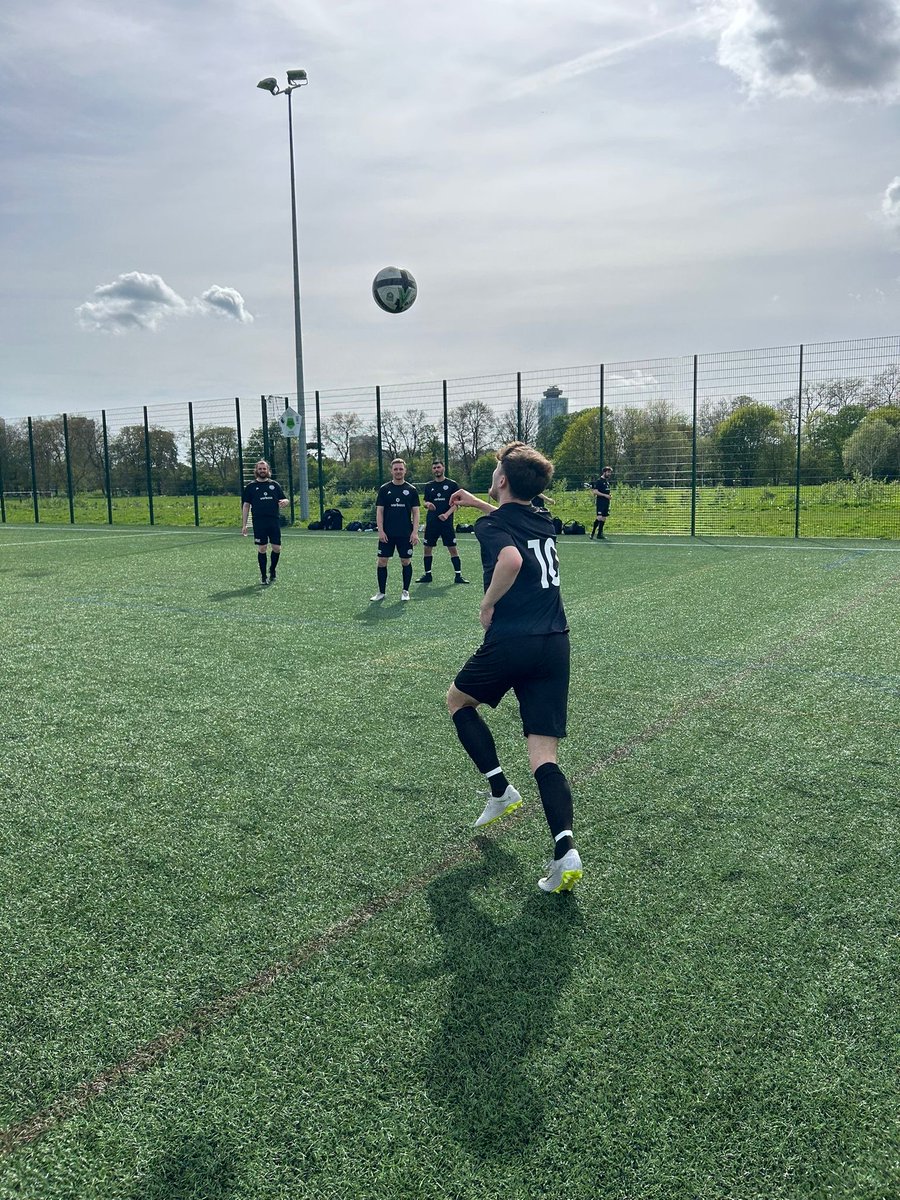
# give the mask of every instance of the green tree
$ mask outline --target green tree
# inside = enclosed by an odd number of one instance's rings
[[[838,477],[844,473],[843,454],[844,445],[866,417],[867,410],[863,404],[844,405],[834,413],[822,413],[811,419],[806,428],[806,435],[802,449],[802,465],[807,478],[814,474],[824,481]]]
[[[600,413],[599,407],[593,407],[576,414],[567,427],[553,457],[556,477],[566,477],[571,486],[578,487],[595,477],[600,468]]]
[[[494,470],[497,465],[496,454],[487,453],[480,456],[472,466],[469,484],[471,490],[476,493],[486,493],[489,489]]]
[[[900,456],[900,430],[878,416],[872,415],[865,419],[844,446],[843,457],[845,468],[853,474],[865,478],[893,475],[897,472]]]
[[[715,434],[725,480],[731,479],[743,486],[766,482],[778,483],[780,478],[786,478],[790,470],[790,440],[785,431],[783,415],[775,408],[752,401],[742,405],[720,423]]]
[[[237,487],[237,475],[238,463],[236,430],[230,426],[216,425],[201,425],[195,431],[195,450],[198,467],[221,487],[231,489]]]
[[[536,435],[535,446],[545,455],[552,458],[565,433],[578,414],[574,413],[568,414],[561,413],[554,417],[544,426],[539,429]]]
[[[144,425],[122,426],[109,445],[111,473],[114,487],[128,494],[146,494],[146,463]],[[174,432],[154,426],[149,428],[149,439],[151,474],[157,494],[175,490],[179,476],[178,452]]]

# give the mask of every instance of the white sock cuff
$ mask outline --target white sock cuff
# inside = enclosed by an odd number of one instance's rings
[[[557,842],[561,839],[565,837],[573,837],[573,832],[570,828],[562,831],[556,835],[555,834],[554,842]]]
[[[485,778],[490,778],[495,775],[502,774],[502,767],[498,766],[498,767],[490,771],[485,773]]]

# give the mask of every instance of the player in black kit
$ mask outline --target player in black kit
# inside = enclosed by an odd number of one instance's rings
[[[262,585],[276,582],[276,570],[281,551],[281,533],[279,517],[280,509],[288,505],[288,500],[279,483],[272,478],[268,462],[260,459],[255,466],[254,481],[245,486],[242,497],[242,536],[248,536],[248,516],[252,512],[253,535],[256,547]],[[271,544],[271,561],[268,580],[266,546]]]
[[[386,591],[388,562],[396,549],[400,557],[402,566],[402,581],[401,602],[410,600],[409,587],[412,577],[411,553],[413,547],[418,544],[419,498],[417,489],[405,479],[406,465],[402,458],[395,458],[391,464],[392,479],[379,489],[376,502],[376,521],[378,533],[377,572],[378,591],[371,598],[372,602],[385,599]]]
[[[433,480],[423,488],[424,505],[427,511],[424,536],[424,573],[417,583],[431,583],[433,550],[439,540],[447,547],[455,573],[454,584],[465,584],[469,582],[462,577],[461,565],[453,522],[455,509],[450,505],[450,497],[459,490],[459,484],[445,475],[445,466],[442,460],[435,459],[432,466]]]
[[[477,710],[483,702],[495,708],[511,688],[517,696],[530,761],[555,846],[554,855],[537,885],[545,892],[570,891],[582,876],[582,863],[573,839],[573,806],[570,785],[557,763],[559,739],[566,735],[570,651],[567,622],[560,595],[560,578],[554,528],[548,516],[533,509],[530,501],[549,485],[554,467],[542,454],[521,442],[512,442],[497,452],[498,464],[493,474],[489,495],[500,503],[498,509],[462,490],[452,495],[450,503],[478,508],[487,514],[474,524],[481,551],[485,590],[480,613],[485,641],[457,675],[446,698],[461,744],[490,785],[490,798],[474,826],[482,827],[517,809],[523,801],[500,767],[493,736]]]
[[[596,499],[596,517],[590,536],[592,540],[596,533],[598,540],[606,540],[603,531],[604,525],[609,513],[611,487],[609,482],[612,474],[612,468],[607,466],[603,468],[599,478],[589,484],[590,488]]]

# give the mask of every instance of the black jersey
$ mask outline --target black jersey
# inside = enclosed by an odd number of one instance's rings
[[[397,485],[391,481],[382,485],[377,494],[376,506],[384,508],[383,521],[383,531],[389,537],[401,537],[409,535],[412,531],[412,509],[419,506],[419,495],[415,486],[407,481]]]
[[[560,595],[560,579],[554,527],[548,516],[536,511],[529,505],[506,503],[493,513],[480,518],[475,524],[474,531],[481,550],[485,591],[489,587],[500,551],[507,546],[513,546],[522,555],[522,566],[512,586],[496,605],[492,622],[485,636],[485,644],[504,638],[562,633],[569,630]]]
[[[425,503],[433,503],[435,507],[434,511],[428,510],[426,520],[431,521],[438,519],[450,508],[449,499],[458,490],[460,485],[452,479],[445,478],[439,482],[434,480],[423,487],[423,499]],[[452,522],[452,517],[446,522],[441,522],[442,526]]]
[[[598,492],[603,496],[609,497],[611,493],[611,488],[609,480],[601,477],[601,478],[595,481],[591,482],[590,487]]]
[[[285,494],[280,485],[277,481],[271,479],[263,482],[257,481],[251,482],[245,486],[242,497],[242,504],[250,504],[254,525],[267,520],[277,521],[279,514],[279,501],[286,498]]]

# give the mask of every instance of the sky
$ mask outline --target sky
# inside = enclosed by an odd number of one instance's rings
[[[304,67],[310,83],[293,94],[305,375],[307,392],[898,333],[900,274],[900,0],[454,0],[454,4],[366,0],[6,0],[0,20],[0,417],[90,411],[108,406],[294,392],[294,329],[287,99],[255,88],[258,80]],[[382,313],[371,298],[371,278],[387,265],[407,268],[419,283],[416,304],[404,315]]]

